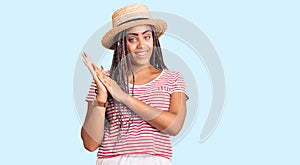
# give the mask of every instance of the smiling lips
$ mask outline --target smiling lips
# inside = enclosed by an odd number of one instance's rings
[[[146,51],[136,51],[134,54],[140,57],[143,57],[147,55],[148,51],[144,50]]]

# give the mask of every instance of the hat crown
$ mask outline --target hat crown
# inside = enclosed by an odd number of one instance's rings
[[[113,28],[126,23],[129,22],[140,19],[151,19],[151,15],[149,10],[147,6],[140,4],[135,4],[133,5],[126,6],[122,8],[121,8],[113,13],[112,18],[112,24]]]
[[[157,37],[159,37],[166,31],[167,27],[167,26],[166,22],[160,19],[152,19],[150,12],[147,6],[145,5],[139,4],[135,4],[133,5],[129,5],[119,9],[114,12],[112,16],[112,24],[113,28],[106,33],[103,37],[101,41],[102,45],[106,48],[111,49],[115,49],[114,45],[116,41],[115,35],[116,36],[121,32],[127,29],[131,28],[135,26],[148,25],[154,27]]]

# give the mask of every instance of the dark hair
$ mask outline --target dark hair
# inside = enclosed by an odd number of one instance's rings
[[[119,85],[121,89],[127,93],[129,93],[129,76],[132,75],[133,86],[132,88],[134,89],[135,79],[131,63],[130,56],[128,56],[128,51],[126,38],[127,36],[128,30],[124,30],[115,36],[114,51],[112,62],[110,70],[110,77]],[[153,49],[152,54],[150,60],[150,64],[156,68],[159,69],[167,69],[166,65],[164,63],[161,49],[159,41],[157,35],[153,26],[151,26],[153,39]],[[113,99],[111,95],[109,95],[108,99],[110,104],[114,104],[115,113],[117,113],[117,118],[120,123],[119,129],[119,133],[116,144],[120,139],[120,137],[122,129],[122,121],[119,120],[122,118],[122,111],[126,110],[128,114],[130,114],[127,133],[129,130],[132,118],[135,114],[135,113],[128,109],[124,104],[120,103]],[[133,89],[132,92],[132,97],[134,92],[134,90]]]
[[[128,87],[128,77],[130,72],[133,76],[134,76],[132,69],[130,60],[130,56],[128,56],[128,51],[126,39],[127,34],[128,30],[125,30],[117,34],[114,40],[115,41],[114,48],[114,52],[111,66],[110,71],[111,74],[110,77],[115,80],[118,84],[124,91],[128,93],[129,92]],[[150,64],[156,68],[159,69],[167,69],[166,65],[164,63],[161,49],[159,40],[156,34],[154,26],[150,26],[152,30],[153,42],[153,49],[152,54],[150,60]],[[133,78],[134,81],[134,77]]]

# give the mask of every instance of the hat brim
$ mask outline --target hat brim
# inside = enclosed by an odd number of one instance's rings
[[[127,23],[114,28],[107,32],[103,37],[101,41],[102,45],[106,48],[114,50],[114,38],[116,35],[124,30],[128,29],[135,26],[144,25],[151,25],[156,29],[156,33],[159,38],[166,30],[167,29],[167,25],[166,22],[160,19],[148,19],[144,20],[140,20]]]

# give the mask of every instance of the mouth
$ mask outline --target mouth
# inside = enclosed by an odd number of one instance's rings
[[[138,51],[134,52],[135,55],[139,57],[143,57],[147,55],[149,51],[145,50],[146,51]]]

